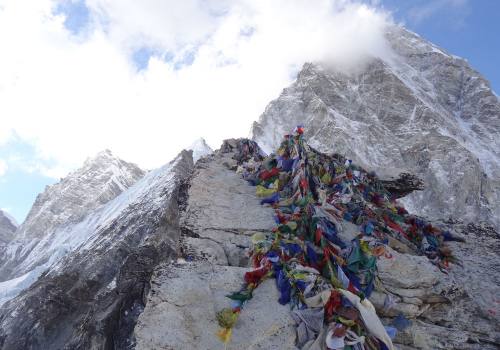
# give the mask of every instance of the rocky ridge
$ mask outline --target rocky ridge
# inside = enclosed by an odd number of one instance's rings
[[[274,227],[271,209],[259,205],[252,188],[234,172],[236,165],[233,152],[220,151],[198,162],[190,182],[187,199],[181,221],[181,239],[180,258],[174,263],[166,263],[155,270],[151,282],[151,289],[144,312],[140,315],[135,331],[138,349],[216,349],[221,346],[214,335],[217,330],[216,312],[230,303],[224,296],[240,287],[243,275],[246,270],[251,234]],[[380,275],[371,299],[385,324],[390,325],[400,313],[410,320],[411,325],[396,336],[395,343],[400,349],[495,349],[500,346],[498,293],[500,289],[495,271],[499,238],[494,229],[455,222],[440,223],[465,238],[465,243],[453,243],[453,249],[461,264],[452,267],[449,276],[440,271],[425,257],[417,255],[411,248],[395,240],[389,242],[390,259],[382,256],[376,264]],[[276,302],[279,296],[273,281],[266,281],[256,292],[240,316],[228,349],[294,349],[295,327],[288,308]],[[349,242],[361,228],[345,221],[340,233],[343,239]],[[391,309],[385,309],[384,303],[388,295],[396,303]]]
[[[255,188],[248,185],[236,171],[235,153],[239,140],[227,140],[221,149],[200,159],[193,170],[191,155],[185,151],[171,164],[150,173],[122,194],[88,216],[70,232],[87,232],[81,244],[68,253],[17,296],[0,307],[0,348],[11,349],[185,349],[218,349],[222,345],[215,335],[217,329],[216,312],[230,303],[225,295],[239,288],[248,269],[248,251],[251,246],[250,237],[257,232],[266,232],[274,227],[273,210],[260,204],[255,194]],[[424,257],[416,254],[412,249],[396,240],[390,241],[388,249],[393,258],[380,258],[377,264],[379,278],[371,299],[384,323],[390,325],[400,313],[411,321],[411,325],[396,336],[395,343],[399,349],[496,349],[500,344],[498,295],[500,291],[497,270],[498,233],[491,227],[453,221],[439,222],[465,239],[465,243],[451,243],[461,264],[453,266],[449,275],[444,274]],[[279,292],[271,279],[258,288],[239,319],[228,349],[295,349],[295,326],[288,307],[278,304]],[[398,196],[420,187],[419,180],[408,175],[394,181],[385,181],[384,186]],[[346,242],[361,230],[358,226],[344,221],[340,234]],[[390,310],[383,307],[388,294],[396,302]]]
[[[138,349],[218,349],[222,345],[215,335],[218,328],[215,312],[228,304],[225,295],[241,286],[243,273],[248,271],[248,257],[246,253],[250,247],[249,237],[256,232],[268,230],[274,226],[272,209],[261,207],[253,189],[235,172],[236,162],[232,157],[232,153],[219,152],[198,161],[189,183],[184,210],[181,215],[181,241],[178,260],[173,264],[165,264],[157,268],[151,281],[151,291],[148,297],[145,310],[140,316],[135,331]],[[241,326],[234,331],[234,341],[229,348],[240,349],[258,348],[265,349],[284,349],[293,347],[294,327],[287,308],[276,303],[278,293],[273,283],[268,280],[254,296],[255,303],[242,318]],[[235,145],[234,140],[227,143]]]

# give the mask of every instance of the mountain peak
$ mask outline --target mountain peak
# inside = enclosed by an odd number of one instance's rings
[[[200,158],[209,154],[213,152],[212,148],[208,145],[204,138],[201,137],[197,139],[186,149],[194,151],[193,152],[193,161],[195,162]]]
[[[93,156],[86,159],[84,163],[84,166],[88,164],[91,165],[91,164],[100,163],[107,163],[112,162],[117,160],[120,161],[122,160],[113,154],[111,150],[107,149],[106,149],[97,153]]]
[[[95,158],[102,157],[114,157],[114,156],[111,150],[107,149],[106,149],[102,151],[98,152]]]
[[[7,212],[0,210],[0,244],[4,243],[8,243],[12,239],[15,232],[18,226],[17,221],[10,215]]]
[[[19,225],[18,221],[8,212],[4,210],[0,210],[0,215],[2,215],[8,219],[12,225],[16,227],[16,229]]]
[[[499,186],[500,166],[500,104],[487,81],[463,59],[448,53],[403,27],[393,26],[387,30],[386,38],[394,53],[390,59],[374,58],[363,71],[351,75],[337,71],[322,63],[305,64],[292,85],[284,89],[281,95],[269,104],[252,130],[253,138],[268,153],[280,144],[281,136],[300,124],[306,126],[306,134],[312,146],[323,152],[336,152],[345,154],[359,164],[380,174],[409,172],[420,176],[427,186],[422,192],[412,194],[401,201],[418,214],[435,219],[452,216],[467,221],[488,221],[500,228]]]
[[[83,218],[86,214],[101,205],[116,197],[143,177],[144,173],[137,165],[126,162],[113,155],[111,151],[107,149],[86,160],[82,167],[70,173],[57,184],[47,187],[44,192],[38,195],[25,221],[20,227],[19,237],[38,237],[60,225],[76,222]]]

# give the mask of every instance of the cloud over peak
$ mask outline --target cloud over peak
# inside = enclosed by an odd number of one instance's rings
[[[383,33],[390,20],[387,13],[360,2],[342,0],[290,1],[241,0],[237,1],[194,0],[178,1],[150,0],[144,1],[120,0],[54,1],[0,0],[0,44],[4,53],[0,59],[0,113],[3,117],[0,144],[14,133],[22,139],[35,145],[40,163],[49,160],[62,173],[80,164],[90,154],[109,148],[122,158],[150,168],[163,164],[202,134],[213,147],[218,147],[223,138],[247,135],[251,122],[259,116],[267,103],[292,81],[299,68],[307,61],[326,60],[340,67],[361,63],[366,56],[383,56],[387,50]]]

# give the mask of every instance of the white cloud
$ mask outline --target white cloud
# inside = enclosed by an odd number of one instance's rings
[[[8,165],[7,164],[4,160],[0,159],[0,177],[4,175],[6,174],[4,173],[6,173],[8,169]]]
[[[343,68],[361,64],[367,55],[381,56],[388,53],[382,30],[388,21],[387,14],[361,4],[345,0],[244,0],[236,1],[194,0],[180,1],[87,0],[93,22],[83,36],[76,37],[64,28],[64,16],[53,14],[54,0],[0,0],[0,112],[3,132],[0,136],[0,144],[13,131],[22,139],[35,145],[40,159],[54,159],[56,166],[44,172],[55,176],[81,164],[86,157],[106,148],[125,159],[149,168],[160,166],[201,135],[216,149],[224,138],[248,135],[251,122],[257,119],[269,101],[294,79],[294,75],[305,61],[324,60]],[[168,62],[158,57],[152,57],[147,69],[138,72],[131,60],[133,50],[146,46],[158,52],[174,54],[173,60]],[[176,69],[173,64],[187,53],[194,52],[193,64]]]

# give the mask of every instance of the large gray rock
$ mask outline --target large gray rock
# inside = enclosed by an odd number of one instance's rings
[[[361,72],[346,74],[320,63],[305,64],[294,83],[283,91],[279,98],[271,102],[252,129],[253,137],[267,152],[274,150],[279,143],[283,134],[290,133],[296,125],[303,124],[309,144],[321,151],[341,153],[368,169],[377,171],[380,176],[394,176],[403,171],[415,174],[424,180],[425,189],[411,194],[402,200],[412,212],[435,219],[453,217],[468,221],[487,220],[500,227],[500,103],[487,81],[464,60],[448,54],[425,40],[401,27],[390,27],[387,31],[387,39],[394,52],[390,60],[373,59]]]
[[[135,331],[137,339],[136,350],[169,349],[191,349],[196,350],[219,349],[224,346],[216,336],[219,327],[215,316],[217,311],[229,306],[226,295],[240,288],[242,283],[242,276],[248,269],[240,267],[215,265],[197,261],[180,265],[169,264],[161,267],[154,276],[147,306],[139,318]],[[277,303],[279,296],[273,281],[266,281],[255,291],[253,299],[246,305],[233,331],[232,340],[226,349],[293,349],[295,334],[293,323],[288,308]]]
[[[237,166],[230,154],[219,151],[214,155],[200,160],[190,181],[186,205],[181,221],[182,236],[178,260],[159,266],[155,272],[144,312],[140,315],[135,331],[138,349],[217,349],[222,346],[215,336],[217,329],[215,313],[229,304],[225,294],[239,289],[246,268],[242,267],[247,263],[246,250],[250,246],[249,237],[253,232],[266,231],[274,226],[271,209],[260,206],[254,192],[255,188],[249,186],[233,171]],[[400,241],[390,240],[386,256],[381,256],[377,262],[378,275],[376,289],[370,298],[386,325],[391,325],[400,313],[410,320],[411,326],[398,333],[394,343],[401,349],[496,349],[500,343],[497,296],[500,292],[495,262],[498,258],[498,234],[489,227],[439,222],[467,241],[450,243],[459,261],[459,265],[453,265],[448,275],[443,273],[425,257]],[[288,308],[277,303],[277,291],[275,285],[269,282],[258,288],[255,296],[242,312],[229,347],[233,349],[294,349],[295,334]],[[360,227],[348,222],[343,222],[339,235],[347,243],[360,232]],[[395,304],[389,308],[384,307],[387,298],[392,298]]]
[[[423,313],[407,333],[401,337],[403,343],[408,339],[404,336],[409,335],[413,342],[424,337],[429,349],[500,349],[500,301],[498,297],[500,293],[500,286],[498,262],[498,255],[500,242],[498,233],[490,226],[457,223],[449,225],[449,228],[465,237],[466,243],[451,242],[449,245],[460,263],[453,265],[448,278],[443,278],[437,287],[450,282],[452,287],[442,294],[449,302],[432,304],[430,308]],[[424,345],[418,348],[426,348]]]
[[[273,209],[262,207],[255,195],[255,189],[247,184],[239,175],[228,168],[234,168],[235,162],[231,157],[232,153],[219,153],[215,156],[198,163],[189,190],[189,198],[187,207],[182,218],[182,227],[191,248],[205,250],[204,254],[209,254],[208,250],[211,244],[219,245],[219,252],[224,253],[217,258],[223,262],[227,261],[231,265],[241,266],[246,265],[246,252],[249,247],[249,237],[256,231],[266,231],[274,226]]]
[[[248,261],[247,251],[250,246],[250,236],[256,232],[269,230],[274,226],[273,209],[261,206],[255,194],[255,188],[250,186],[235,171],[235,161],[231,158],[232,154],[219,152],[198,162],[190,184],[187,205],[182,215],[181,226],[182,231],[180,256],[182,264],[173,263],[160,266],[155,272],[145,310],[139,318],[135,331],[138,349],[220,349],[223,345],[216,337],[217,328],[216,312],[231,304],[225,295],[241,288],[244,275]],[[294,349],[295,328],[287,307],[277,303],[279,296],[274,282],[268,281],[256,290],[254,297],[246,306],[239,319],[228,349]]]
[[[457,224],[448,224],[441,222],[440,225],[446,227],[456,234],[466,237],[466,242],[448,242],[459,264],[453,264],[447,275],[441,272],[424,257],[405,253],[400,253],[388,248],[391,258],[381,257],[377,262],[379,282],[375,291],[370,298],[379,315],[386,317],[385,324],[391,324],[397,315],[402,314],[411,320],[411,326],[397,335],[395,342],[403,349],[497,349],[500,345],[500,304],[498,298],[500,291],[497,268],[499,241],[498,234],[491,228]],[[388,295],[397,303],[388,309],[383,306]]]

